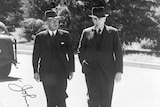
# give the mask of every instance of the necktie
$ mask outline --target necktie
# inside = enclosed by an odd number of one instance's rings
[[[52,37],[56,36],[55,35],[53,31],[52,33]]]
[[[98,34],[101,34],[101,29],[98,29]]]

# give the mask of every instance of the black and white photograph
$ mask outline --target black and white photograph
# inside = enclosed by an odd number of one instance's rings
[[[1,0],[0,3],[0,107],[160,107],[160,0]]]

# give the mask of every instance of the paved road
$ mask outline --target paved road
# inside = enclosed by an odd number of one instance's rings
[[[131,66],[124,66],[124,70],[123,79],[121,82],[115,84],[112,107],[160,107],[160,71],[158,70],[145,68],[135,67]],[[31,63],[31,59],[32,59],[31,55],[25,55],[19,54],[18,56],[18,60],[20,63],[17,70],[13,65],[12,67],[12,71],[10,75],[9,76],[23,78],[17,81],[10,81],[0,82],[0,107],[46,107],[46,101],[45,94],[43,88],[43,86],[41,82],[36,82],[33,78],[33,72]],[[76,71],[74,74],[74,78],[70,81],[68,81],[68,87],[67,91],[69,95],[69,97],[67,100],[67,106],[70,107],[87,107],[87,100],[86,93],[87,93],[85,81],[84,76],[81,72],[81,67],[77,59],[76,60]],[[28,94],[33,96],[30,97],[26,95],[28,95]],[[32,95],[35,93],[36,97]],[[31,97],[35,97],[36,98],[31,98]]]

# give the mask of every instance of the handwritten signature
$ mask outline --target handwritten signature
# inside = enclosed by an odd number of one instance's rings
[[[22,92],[22,94],[23,96],[21,97],[24,97],[25,102],[27,106],[28,107],[29,107],[28,100],[27,102],[27,97],[34,98],[37,96],[34,94],[28,94],[27,91],[29,89],[34,88],[30,85],[25,85],[22,87],[16,84],[15,84],[9,83],[11,84],[8,84],[9,89],[16,92]]]

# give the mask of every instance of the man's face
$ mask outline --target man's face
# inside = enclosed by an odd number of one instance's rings
[[[106,19],[106,17],[102,17],[100,18],[96,17],[92,17],[92,20],[94,24],[97,28],[99,28],[103,26],[104,26]]]
[[[59,26],[59,20],[56,18],[48,18],[47,21],[48,28],[52,31],[57,30]]]

